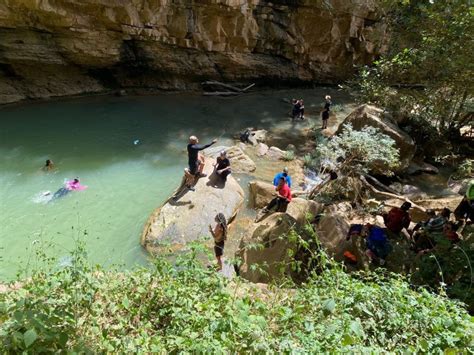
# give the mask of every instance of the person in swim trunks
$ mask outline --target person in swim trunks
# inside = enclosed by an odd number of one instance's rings
[[[214,230],[210,224],[209,226],[209,230],[214,239],[214,250],[218,265],[218,271],[222,270],[222,262],[221,258],[223,254],[224,247],[225,241],[227,237],[227,222],[225,217],[222,213],[218,213],[215,217],[216,227],[215,225]]]
[[[217,142],[217,139],[215,139],[210,143],[205,145],[199,144],[199,139],[195,136],[189,136],[189,144],[187,145],[188,157],[188,171],[185,170],[186,178],[187,178],[186,185],[190,190],[194,191],[193,185],[197,178],[205,176],[202,172],[204,167],[204,158],[199,152],[209,147]]]

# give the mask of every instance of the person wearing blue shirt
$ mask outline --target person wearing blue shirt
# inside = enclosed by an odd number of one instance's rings
[[[286,167],[284,167],[283,171],[275,175],[274,179],[273,180],[273,185],[276,186],[277,186],[279,181],[281,177],[284,177],[289,188],[290,187],[291,189],[291,178],[288,174],[288,168]]]

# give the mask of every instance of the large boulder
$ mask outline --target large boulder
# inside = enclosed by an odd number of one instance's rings
[[[251,181],[249,184],[249,190],[250,192],[249,197],[250,205],[255,208],[262,208],[266,206],[276,194],[275,188],[272,184],[259,181]]]
[[[308,200],[301,198],[293,198],[290,204],[289,202],[286,213],[295,219],[299,225],[303,225],[307,222],[311,222],[314,217],[322,212],[324,205],[320,203],[316,202],[312,200]]]
[[[382,133],[387,135],[395,141],[396,145],[400,152],[400,165],[397,171],[403,171],[408,167],[414,156],[416,148],[414,141],[407,133],[400,129],[392,117],[379,108],[369,105],[361,105],[350,114],[346,118],[341,125],[340,125],[336,134],[342,133],[344,123],[345,124],[351,124],[354,129],[360,130],[365,126],[371,126],[379,129]]]
[[[344,261],[344,251],[353,249],[351,242],[346,240],[350,225],[348,219],[342,214],[334,212],[329,212],[321,218],[316,228],[318,237],[322,247],[332,256],[338,261]]]
[[[269,147],[265,144],[263,143],[259,143],[256,148],[257,153],[256,151],[257,156],[263,156],[268,153]]]
[[[210,234],[207,227],[214,222],[215,215],[220,212],[224,214],[228,221],[234,218],[243,202],[244,198],[244,191],[232,176],[228,176],[225,186],[217,184],[218,178],[213,172],[212,159],[207,157],[204,172],[207,176],[199,180],[195,186],[195,192],[189,191],[175,200],[170,199],[162,206],[153,212],[145,226],[141,239],[141,244],[150,252],[159,251],[161,246],[170,246],[174,249],[179,249],[189,242]]]
[[[296,219],[285,213],[273,213],[262,221],[253,225],[253,228],[242,238],[239,249],[236,256],[241,259],[240,275],[246,279],[253,282],[262,282],[266,283],[274,279],[282,276],[288,274],[288,263],[293,260],[290,255],[295,255],[290,252],[296,250],[296,244],[288,238],[289,233],[296,223]]]
[[[236,146],[229,147],[221,146],[217,146],[215,147],[211,147],[206,150],[206,155],[214,159],[218,157],[221,151],[224,150],[227,152],[227,156],[230,161],[232,170],[235,173],[248,173],[256,171],[256,166],[255,162],[244,153],[240,147]]]
[[[266,156],[271,160],[283,160],[284,157],[286,152],[278,148],[279,147],[271,146],[266,153]]]

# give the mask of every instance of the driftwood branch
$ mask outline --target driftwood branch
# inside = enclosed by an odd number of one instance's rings
[[[384,184],[374,177],[370,175],[364,175],[364,176],[371,184],[376,186],[377,188],[390,193],[394,194],[398,194],[398,192],[388,186]]]
[[[255,85],[255,82],[242,89],[238,87],[220,82],[216,81],[207,81],[202,83],[200,85],[214,88],[218,88],[217,91],[209,92],[211,91],[204,92],[204,96],[233,96],[238,95],[244,93]]]
[[[424,213],[427,211],[424,207],[418,205],[409,199],[403,196],[401,196],[397,194],[386,192],[381,191],[377,189],[368,182],[364,176],[360,176],[360,179],[362,183],[372,191],[375,195],[396,199],[403,201],[409,202],[412,206],[412,208],[416,209]]]
[[[203,94],[206,96],[236,96],[242,94],[239,92],[204,92]]]

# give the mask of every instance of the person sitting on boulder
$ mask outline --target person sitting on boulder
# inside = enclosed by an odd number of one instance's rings
[[[218,265],[218,271],[222,270],[222,262],[221,258],[223,254],[225,241],[227,238],[227,222],[225,217],[223,213],[218,213],[215,217],[216,227],[215,225],[214,230],[210,224],[209,226],[209,230],[214,239],[214,250]]]
[[[215,170],[217,175],[221,177],[225,182],[227,178],[227,176],[232,173],[231,172],[230,162],[228,158],[225,150],[223,150],[222,152],[221,150],[219,157],[217,157],[217,160],[215,166]]]
[[[268,213],[272,208],[276,206],[276,212],[286,212],[287,206],[291,202],[292,196],[291,191],[288,185],[287,185],[285,177],[281,176],[275,190],[279,193],[273,200],[272,198],[271,202],[261,211],[264,213]]]
[[[470,180],[466,193],[463,199],[457,207],[454,212],[454,214],[457,220],[461,220],[463,219],[467,222],[469,219],[472,223],[474,220],[474,180]]]
[[[282,172],[276,174],[273,180],[273,185],[276,186],[279,184],[280,178],[284,177],[289,188],[291,188],[292,182],[291,183],[291,178],[288,174],[288,170],[289,171],[287,167],[284,167]]]
[[[411,203],[405,201],[400,208],[396,207],[392,208],[389,212],[383,215],[384,222],[387,230],[397,235],[404,229],[408,229],[411,221],[411,218],[408,211],[411,207]]]
[[[189,144],[187,145],[188,157],[188,163],[189,167],[187,171],[185,168],[186,181],[185,184],[188,189],[194,191],[193,186],[197,179],[197,178],[205,176],[202,172],[204,168],[204,157],[198,153],[203,150],[216,143],[218,139],[214,139],[211,143],[204,145],[200,145],[197,136],[189,136]]]

